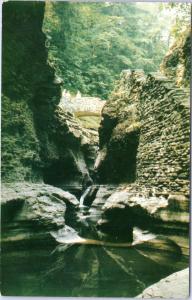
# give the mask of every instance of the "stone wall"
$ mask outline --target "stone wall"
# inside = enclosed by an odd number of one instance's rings
[[[187,230],[189,222],[189,177],[190,155],[190,122],[189,99],[189,91],[176,87],[172,81],[158,73],[145,75],[141,70],[133,71],[123,71],[117,86],[103,110],[103,118],[100,130],[100,151],[95,164],[101,181],[112,184],[118,183],[110,197],[100,200],[104,204],[102,208],[103,214],[97,224],[100,230],[114,235],[117,231],[125,237],[128,229],[135,226],[156,232],[166,228],[175,232]]]
[[[100,182],[103,183],[111,183],[134,182],[136,177],[136,157],[138,144],[139,140],[140,124],[138,109],[138,100],[133,91],[133,83],[134,77],[130,77],[130,70],[122,73],[121,78],[111,96],[104,107],[102,113],[102,118],[101,125],[99,129],[100,143],[100,151],[95,164],[95,167],[98,173]]]
[[[120,182],[129,182],[130,174],[134,170],[130,168],[131,162],[133,163],[135,155],[135,178],[132,182],[134,182],[141,187],[148,188],[154,192],[167,193],[173,192],[188,195],[189,191],[190,120],[189,109],[189,91],[176,87],[173,82],[159,73],[145,75],[140,69],[136,71],[124,71],[118,84],[109,101],[105,106],[103,110],[103,118],[100,130],[100,141],[101,151],[96,166],[101,177],[105,174],[108,182],[114,182],[113,168],[116,168],[116,172]],[[124,169],[124,173],[118,171],[118,164],[121,164]],[[118,140],[119,150],[113,146],[114,140]],[[106,170],[110,170],[110,172],[104,172],[104,165]],[[116,155],[117,149],[119,152],[119,156]],[[132,146],[136,143],[136,147]]]
[[[139,91],[138,95],[140,103],[139,107],[140,111],[141,130],[137,158],[137,181],[147,187],[153,187],[166,193],[170,191],[189,195],[189,189],[190,141],[190,126],[189,103],[189,95],[182,89],[176,88],[173,83],[166,78],[159,74],[151,74],[146,76],[142,84],[139,81],[136,85]]]

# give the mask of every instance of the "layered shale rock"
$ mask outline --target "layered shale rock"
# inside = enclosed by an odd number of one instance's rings
[[[133,89],[133,76],[131,79],[129,72],[124,72],[116,88],[111,97],[104,107],[102,113],[102,121],[99,129],[100,141],[100,151],[95,163],[95,169],[97,170],[100,182],[106,183],[132,182],[135,180],[136,172],[136,156],[139,139],[140,123],[138,109],[138,102],[135,96],[135,93]]]
[[[47,168],[45,168],[45,177],[44,175],[45,182],[54,184],[55,185],[60,185],[64,187],[70,184],[77,187],[82,188],[82,185],[86,184],[87,182],[91,182],[90,173],[93,168],[94,160],[96,154],[98,142],[98,136],[93,132],[83,128],[80,123],[75,117],[73,113],[66,111],[59,107],[58,106],[55,112],[53,134],[54,132],[54,138],[56,142],[60,146],[58,147],[59,155],[57,160],[51,162]]]
[[[159,228],[165,228],[177,231],[180,228],[187,229],[189,222],[189,201],[187,197],[179,195],[171,195],[167,198],[162,195],[159,196],[155,195],[151,196],[139,187],[133,185],[128,187],[119,188],[109,196],[102,207],[103,214],[102,219],[99,220],[97,225],[100,230],[113,233],[114,229],[122,231],[123,227],[125,233],[129,227],[139,226],[140,228],[147,229],[152,228],[150,229],[156,230]]]
[[[190,123],[189,100],[189,92],[175,87],[173,83],[166,78],[158,74],[153,74],[147,76],[139,93],[140,103],[140,115],[142,122],[137,158],[137,181],[142,185],[148,188],[154,188],[154,193],[159,191],[165,194],[174,193],[189,196],[189,169],[190,147]]]
[[[72,191],[77,194],[81,194],[81,190],[92,183],[91,177],[94,175],[94,163],[98,149],[99,140],[98,133],[98,128],[101,117],[101,100],[99,99],[90,97],[90,98],[78,96],[72,98],[72,96],[64,90],[59,103],[55,111],[53,131],[55,143],[59,145],[58,150],[59,152],[58,159],[49,164],[44,173],[45,174],[44,178],[45,182],[53,184]],[[95,106],[93,108],[93,103],[95,99],[97,99]],[[96,109],[96,111],[92,110]]]
[[[118,176],[120,182],[125,184],[123,190],[111,196],[107,199],[103,208],[104,212],[103,218],[98,225],[102,228],[111,226],[122,227],[120,224],[126,220],[127,225],[134,225],[141,224],[144,220],[157,222],[162,222],[188,224],[189,218],[189,158],[190,144],[189,91],[184,90],[175,86],[173,82],[161,74],[157,73],[146,75],[141,71],[124,71],[117,87],[113,94],[111,99],[105,106],[103,110],[103,119],[100,130],[100,137],[101,151],[97,159],[96,166],[101,179],[105,176],[106,180],[112,184]],[[116,155],[117,149],[117,144],[119,147],[119,156]],[[114,145],[114,139],[117,139],[118,143]],[[151,206],[154,212],[150,211]],[[131,181],[135,181],[130,186]]]
[[[96,106],[90,108],[88,105],[90,99],[96,99],[90,97],[88,101],[86,97],[81,97],[81,107],[80,109],[78,99],[72,99],[68,100],[61,98],[60,102],[55,112],[54,125],[53,131],[55,139],[60,145],[60,150],[59,161],[57,167],[51,166],[45,170],[45,179],[47,183],[62,184],[66,185],[67,183],[80,188],[84,187],[92,182],[91,178],[94,174],[94,163],[98,149],[99,139],[98,132],[98,128],[101,117],[100,108],[101,104],[96,103]],[[98,106],[99,106],[99,110],[95,112],[91,110]],[[67,149],[64,153],[63,149]]]

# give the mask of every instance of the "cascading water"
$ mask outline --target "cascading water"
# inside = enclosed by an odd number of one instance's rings
[[[179,247],[169,239],[159,236],[150,232],[144,231],[139,228],[133,227],[133,242],[119,242],[116,238],[110,239],[103,236],[98,231],[95,225],[98,218],[95,204],[94,210],[84,205],[85,200],[91,191],[91,186],[88,186],[81,197],[80,205],[84,207],[73,211],[68,211],[70,218],[69,226],[65,224],[65,226],[56,231],[51,231],[50,234],[59,245],[53,249],[53,245],[45,244],[37,246],[32,244],[29,255],[28,249],[29,245],[27,243],[22,244],[22,250],[15,250],[15,244],[10,254],[10,249],[3,249],[3,270],[6,275],[3,288],[11,294],[37,296],[55,296],[78,297],[91,297],[95,296],[100,297],[135,297],[141,293],[147,287],[172,273],[185,268],[188,264],[188,259],[182,255]],[[75,213],[77,222],[70,224],[73,218]],[[98,210],[101,210],[101,206],[98,206]],[[25,289],[22,288],[25,283]],[[22,268],[23,272],[19,272]]]
[[[79,207],[84,207],[84,201],[86,197],[89,193],[91,189],[91,186],[89,186],[84,192],[80,198]]]

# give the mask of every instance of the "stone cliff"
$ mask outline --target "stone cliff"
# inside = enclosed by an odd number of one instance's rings
[[[162,221],[175,223],[179,222],[187,224],[189,221],[189,178],[190,144],[190,122],[189,99],[189,90],[178,88],[173,81],[159,73],[155,73],[146,75],[140,70],[135,71],[124,71],[119,82],[110,99],[103,108],[103,117],[100,129],[100,152],[97,158],[95,166],[99,175],[99,180],[113,184],[120,183],[124,186],[117,188],[115,194],[106,200],[103,208],[105,217],[99,224],[102,228],[107,228],[109,224],[108,220],[115,220],[116,226],[120,226],[123,219],[126,225],[144,223],[146,218]]]
[[[189,168],[190,146],[190,126],[189,103],[189,92],[175,87],[173,83],[166,78],[158,74],[152,74],[147,76],[143,83],[138,95],[140,102],[140,108],[141,128],[137,159],[137,181],[148,188],[152,187],[163,192],[167,193],[171,192],[183,194],[189,196]],[[140,84],[138,84],[138,89],[140,88]]]
[[[98,121],[87,115],[78,115],[58,106],[61,96],[60,87],[54,75],[54,71],[47,62],[47,50],[45,46],[46,38],[42,31],[42,25],[44,13],[44,3],[12,1],[3,4],[3,9],[2,106],[2,182],[43,182],[64,188],[75,185],[81,194],[83,188],[92,183],[90,176],[95,173],[98,177],[99,184],[107,184],[110,192],[104,190],[104,216],[110,221],[119,220],[119,224],[124,222],[123,227],[137,225],[137,220],[142,218],[175,223],[188,223],[189,171],[189,89],[179,88],[173,80],[157,73],[145,75],[142,70],[130,71],[124,71],[114,91],[102,110],[102,119],[99,131],[100,139],[99,143],[100,149],[99,154],[94,164],[98,141],[97,131]],[[188,54],[189,42],[188,38],[181,44]],[[186,68],[186,75],[190,60],[186,57],[184,61]],[[93,194],[98,198],[98,193],[102,194],[98,187]],[[105,227],[107,221],[103,219],[100,225]],[[117,215],[113,210],[119,210]]]
[[[159,73],[146,74],[141,70],[125,70],[105,106],[98,100],[98,112],[94,114],[95,106],[93,98],[87,97],[85,109],[81,98],[77,109],[71,111],[64,105],[59,105],[61,90],[53,69],[47,61],[46,37],[42,31],[42,25],[44,14],[44,3],[39,1],[10,1],[3,4],[2,111],[2,230],[2,243],[13,244],[14,250],[25,241],[36,246],[42,243],[46,247],[50,243],[63,242],[63,238],[70,238],[67,243],[74,244],[73,236],[77,234],[68,224],[87,236],[95,233],[95,224],[102,232],[98,231],[96,236],[104,241],[81,238],[85,244],[116,246],[117,242],[133,241],[138,230],[149,236],[163,232],[174,241],[174,251],[178,248],[187,254],[188,246],[180,236],[188,230],[189,218],[189,198],[190,128],[188,71],[190,59],[184,55],[189,51],[189,39],[181,40],[179,57],[176,45],[164,61],[165,75],[174,77],[170,79]],[[149,247],[149,258],[156,256],[158,265],[163,252],[167,260],[167,254],[173,256],[171,243],[159,237],[152,247],[148,241],[143,247]],[[84,282],[95,281],[95,274],[102,275],[101,270],[102,263],[97,263],[97,256],[95,251],[91,271],[85,267],[85,272],[80,271]],[[126,270],[126,285],[129,272],[136,278],[131,268],[124,268],[125,257],[116,255],[111,252],[110,256],[122,270]],[[159,292],[159,284],[146,290],[140,297],[153,293]],[[82,247],[75,257],[78,266],[83,252]],[[171,67],[176,50],[176,62],[174,69],[168,70],[170,63]],[[172,281],[181,274],[177,274],[165,280]],[[180,61],[183,66],[181,74],[177,65]],[[173,80],[178,74],[183,75],[177,81]],[[85,202],[79,207],[82,197]],[[111,232],[113,244],[109,241]],[[130,255],[129,263],[134,264]],[[69,267],[75,262],[70,260]],[[142,244],[138,251],[142,252]],[[62,266],[60,258],[57,262]],[[165,282],[160,282],[163,288]],[[92,101],[91,107],[87,104]],[[137,263],[142,265],[138,259]],[[101,120],[98,136],[98,129]]]
[[[146,187],[168,192],[179,192],[188,195],[189,191],[188,187],[189,183],[189,133],[190,126],[189,109],[189,91],[176,87],[173,82],[159,73],[155,73],[146,75],[141,71],[124,71],[118,85],[111,98],[104,107],[103,112],[103,118],[100,129],[100,138],[101,152],[98,159],[97,168],[101,178],[105,173],[106,179],[113,184],[115,175],[111,172],[107,175],[103,166],[106,165],[106,169],[109,168],[109,160],[112,164],[111,169],[116,171],[121,183],[128,181],[135,168],[135,179],[137,183]],[[121,176],[121,174],[115,166],[118,164],[122,164],[125,175]],[[102,157],[102,151],[106,153]],[[119,150],[119,158],[117,153]],[[133,169],[129,169],[131,165]]]
[[[81,184],[85,175],[89,179],[89,166],[86,164],[93,164],[92,149],[89,151],[89,146],[85,137],[82,143],[80,142],[81,130],[80,126],[73,122],[71,116],[66,118],[62,116],[57,107],[61,97],[61,91],[60,86],[55,77],[54,71],[47,62],[47,50],[45,46],[46,38],[42,30],[42,26],[44,14],[44,3],[30,2],[11,1],[3,4],[3,26],[2,30],[3,34],[2,65],[2,170],[2,182],[25,181],[37,182],[44,181],[47,183],[61,185],[70,180],[69,175],[75,179],[75,183]],[[83,143],[85,150],[80,149]]]
[[[93,167],[98,140],[98,136],[91,129],[87,130],[83,129],[80,123],[75,119],[74,115],[61,110],[58,106],[61,96],[61,89],[54,71],[47,61],[46,37],[42,30],[45,3],[33,1],[11,1],[3,4],[2,53],[2,179],[4,191],[2,195],[3,200],[2,207],[3,222],[5,237],[7,234],[9,240],[20,232],[22,240],[32,236],[40,224],[49,229],[50,223],[65,225],[65,198],[74,196],[52,186],[43,184],[43,182],[71,190],[71,184],[77,186],[79,194],[83,186],[91,181],[89,173]],[[19,214],[19,220],[15,221]],[[60,196],[56,195],[59,191]],[[75,197],[77,206],[78,201]],[[8,214],[9,218],[5,220]],[[7,195],[9,199],[6,201]]]
[[[103,109],[101,125],[99,129],[100,141],[100,152],[95,164],[99,176],[99,180],[104,183],[109,182],[115,183],[130,182],[135,181],[136,171],[136,156],[139,139],[140,125],[138,110],[137,106],[139,104],[135,96],[134,91],[131,93],[133,89],[132,82],[132,77],[129,82],[126,78],[128,73],[123,71],[123,75],[120,80],[119,83],[109,99]]]
[[[170,77],[175,81],[178,86],[186,86],[188,87],[190,82],[191,58],[191,28],[188,28],[183,32],[175,42],[168,52],[163,61],[161,65],[161,71],[166,75]]]
[[[43,168],[47,162],[53,155],[55,145],[51,136],[51,128],[53,120],[53,114],[60,97],[60,87],[54,83],[54,73],[47,63],[47,52],[45,48],[45,36],[41,31],[44,12],[44,3],[29,2],[27,3],[15,1],[3,4],[3,13],[2,43],[3,47],[2,52],[2,142],[2,181],[38,181],[43,179]]]

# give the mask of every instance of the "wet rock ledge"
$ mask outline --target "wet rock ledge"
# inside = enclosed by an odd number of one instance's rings
[[[65,227],[65,215],[66,209],[74,209],[79,203],[75,196],[58,188],[46,184],[18,183],[2,184],[2,201],[1,205],[2,219],[2,242],[10,242],[26,240],[45,240],[48,242],[50,239],[49,231]]]

